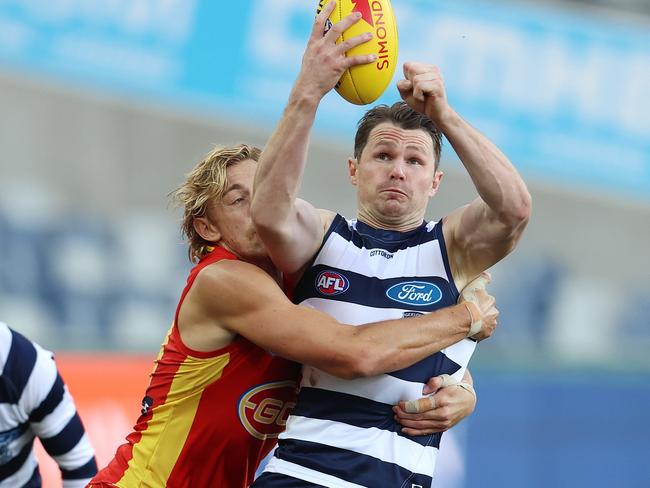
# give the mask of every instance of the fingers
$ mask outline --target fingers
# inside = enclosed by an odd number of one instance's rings
[[[429,395],[436,392],[439,389],[443,387],[444,380],[441,376],[437,376],[429,379],[425,385],[423,389],[423,395]]]
[[[408,95],[413,89],[413,85],[411,81],[406,79],[402,79],[397,81],[397,87],[403,99],[404,97],[405,99],[405,95]]]
[[[416,400],[404,401],[399,402],[399,406],[404,412],[414,414],[436,409],[435,399],[431,396],[426,396],[428,397],[423,397]]]
[[[403,69],[405,79],[412,82],[413,90],[413,97],[420,102],[425,102],[425,96],[435,93],[444,89],[442,76],[438,67],[422,63],[414,62],[404,62]]]
[[[328,41],[334,42],[350,27],[361,19],[361,14],[358,12],[353,12],[345,17],[335,24],[332,27],[325,35],[324,38]]]
[[[371,40],[373,36],[371,32],[366,32],[353,37],[352,37],[341,42],[337,45],[337,49],[340,54],[344,54],[355,47],[365,43]]]
[[[347,51],[367,42],[371,40],[373,37],[372,33],[366,32],[341,42],[337,46],[338,55],[345,57],[345,67],[347,68],[358,65],[372,63],[377,59],[377,55],[373,54],[349,56],[346,56]]]
[[[408,435],[427,435],[433,433],[445,431],[451,427],[452,423],[450,419],[449,413],[447,408],[440,408],[423,413],[413,414],[406,413],[400,406],[393,407],[394,414],[394,418],[402,427],[402,432]]]
[[[322,38],[325,32],[325,27],[327,20],[333,11],[336,6],[336,1],[332,0],[325,5],[316,17],[312,31],[311,35],[311,39],[314,40]]]
[[[445,387],[457,384],[458,380],[447,374],[443,374],[438,376],[433,377],[428,380],[423,389],[423,395],[429,395],[434,393],[440,389]]]
[[[433,92],[437,87],[437,83],[439,83],[439,79],[433,71],[427,71],[426,72],[414,75],[411,79],[414,87],[413,94],[415,99],[421,102],[425,102],[425,96]]]

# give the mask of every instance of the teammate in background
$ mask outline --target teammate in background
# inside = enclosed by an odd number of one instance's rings
[[[33,447],[37,436],[46,451],[59,464],[64,488],[83,488],[97,472],[95,456],[75,407],[74,402],[58,371],[52,354],[0,321],[0,488],[37,488],[41,486],[41,478]]]
[[[281,278],[254,229],[250,215],[250,202],[259,149],[244,145],[213,150],[190,174],[174,195],[184,209],[183,231],[189,242],[189,255],[195,263],[181,296],[171,328],[159,354],[135,429],[118,449],[115,458],[90,482],[93,487],[161,487],[213,487],[243,488],[252,482],[256,466],[275,444],[277,435],[284,429],[289,410],[293,407],[300,374],[299,365],[278,356],[314,365],[326,372],[349,379],[402,368],[467,336],[470,330],[480,329],[479,339],[490,335],[495,327],[497,313],[492,299],[482,287],[466,300],[428,316],[411,318],[398,325],[396,320],[358,327],[343,326],[324,313],[292,304],[280,289]],[[452,423],[474,405],[458,392],[446,413]]]
[[[324,33],[326,22],[334,6],[331,1],[317,17],[298,75],[282,117],[263,152],[256,177],[252,211],[254,223],[276,266],[295,281],[294,301],[331,314],[338,322],[355,324],[433,311],[457,301],[458,291],[514,249],[529,219],[531,198],[519,174],[501,151],[460,117],[448,104],[441,74],[435,66],[410,62],[404,65],[405,79],[397,83],[403,102],[371,109],[361,120],[355,139],[354,157],[348,160],[349,178],[357,188],[358,220],[348,220],[330,211],[319,210],[297,197],[308,151],[309,138],[319,103],[350,66],[374,61],[374,56],[346,56],[348,41],[336,45],[337,37],[360,18],[353,13]],[[370,378],[347,381],[305,365],[299,398],[276,452],[254,487],[358,486],[377,487],[431,486],[440,434],[422,437],[403,436],[393,419],[392,404],[419,397],[429,375],[449,374],[455,382],[461,380],[476,343],[465,339],[411,367]],[[480,197],[437,222],[423,221],[429,199],[437,193],[443,175],[438,168],[443,133],[466,167]],[[334,290],[321,280],[322,276],[336,277],[343,285]],[[401,334],[409,334],[399,323]]]

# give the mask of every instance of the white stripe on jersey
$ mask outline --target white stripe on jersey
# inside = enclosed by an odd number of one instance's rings
[[[11,475],[0,482],[0,488],[14,488],[24,486],[30,479],[37,465],[37,461],[35,457],[32,453],[18,470]]]
[[[36,343],[32,343],[37,352],[35,364],[18,403],[20,409],[24,412],[30,413],[40,405],[49,393],[56,380],[57,374],[56,366],[52,358],[53,356],[52,352],[45,350]],[[27,420],[26,417],[23,421]],[[62,427],[58,429],[60,431]]]
[[[358,325],[386,320],[397,319],[403,318],[404,311],[411,311],[414,309],[388,308],[377,308],[364,305],[315,297],[311,297],[299,303],[302,306],[306,306],[326,313],[334,318],[340,323],[352,325]]]
[[[435,276],[447,279],[445,268],[440,251],[440,245],[438,240],[433,240],[417,246],[399,250],[393,253],[387,267],[387,259],[379,254],[371,256],[372,251],[376,249],[358,248],[349,241],[334,231],[329,237],[312,266],[321,265],[335,267],[363,275],[384,279],[390,278]]]
[[[387,462],[396,464],[412,472],[431,476],[431,467],[435,465],[438,449],[432,446],[423,446],[396,433],[376,428],[362,428],[339,422],[316,419],[298,416],[291,416],[287,423],[287,429],[291,429],[291,437],[281,433],[279,439],[288,438],[317,443],[366,455]]]
[[[77,444],[68,452],[57,456],[53,456],[58,465],[63,469],[68,470],[72,470],[79,466],[85,465],[94,455],[90,442],[86,434],[84,434]]]
[[[351,483],[334,476],[325,474],[281,459],[274,456],[270,460],[266,466],[264,472],[284,474],[301,480],[316,484],[321,484],[330,488],[367,488],[362,485]]]
[[[334,391],[356,396],[391,405],[395,405],[401,400],[412,400],[422,397],[423,384],[419,382],[412,382],[404,380],[385,374],[370,377],[353,379],[344,381],[308,365],[304,365],[301,386],[312,387],[330,391]]]
[[[445,355],[448,358],[461,366],[461,368],[453,374],[451,376],[460,382],[462,379],[467,368],[467,366],[476,348],[477,342],[469,339],[464,339],[442,350]]]
[[[6,363],[11,346],[11,332],[6,324],[0,321],[0,372],[4,372],[4,367]]]
[[[7,430],[24,423],[28,420],[28,416],[23,409],[19,409],[17,404],[4,403],[0,403],[0,432]]]
[[[76,410],[71,396],[66,385],[64,395],[62,400],[53,411],[40,422],[31,424],[34,431],[38,437],[47,439],[53,437],[61,432],[75,414]]]

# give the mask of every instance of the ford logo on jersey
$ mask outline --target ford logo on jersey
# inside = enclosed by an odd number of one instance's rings
[[[390,287],[386,292],[387,297],[394,301],[405,304],[416,306],[425,306],[437,303],[442,297],[442,292],[440,288],[434,284],[426,282],[416,281],[398,283]]]
[[[340,294],[346,291],[349,286],[349,282],[347,278],[339,273],[331,270],[327,270],[322,272],[317,276],[316,285],[318,292],[324,295],[331,296]]]

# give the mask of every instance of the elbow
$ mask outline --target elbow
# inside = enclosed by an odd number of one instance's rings
[[[512,203],[504,214],[502,218],[505,222],[507,226],[513,229],[523,229],[527,224],[529,222],[532,211],[532,199],[530,194],[526,188],[524,187],[517,200],[513,201]]]
[[[259,198],[253,197],[251,204],[251,218],[254,225],[258,231],[263,230],[269,227],[272,216],[269,215],[268,210],[268,206],[263,205]]]
[[[348,380],[375,376],[386,371],[386,369],[378,357],[369,351],[361,351],[356,354],[352,354],[344,360],[338,369],[339,373],[333,373],[340,378]]]
[[[516,217],[518,221],[525,224],[529,221],[532,211],[532,198],[527,188],[524,187],[522,192],[521,197],[516,209]]]
[[[251,219],[256,231],[262,240],[268,245],[268,241],[272,241],[278,238],[281,234],[281,226],[277,215],[274,215],[273,212],[269,212],[268,206],[265,206],[260,203],[256,203],[254,199],[251,205]]]

